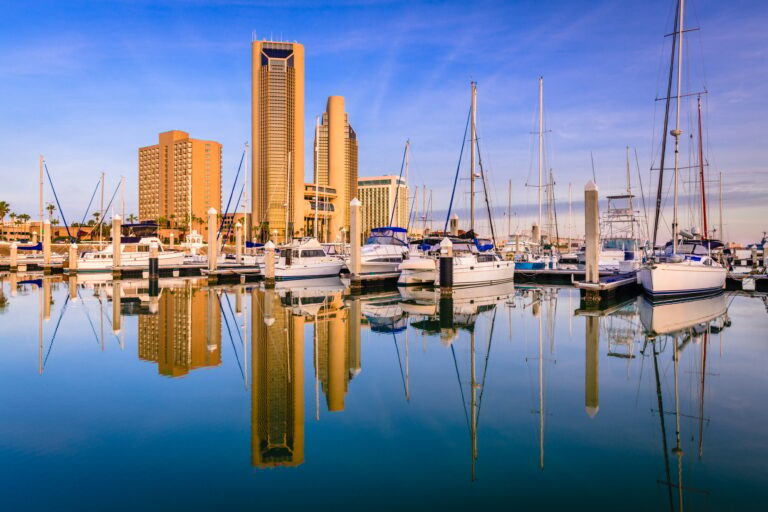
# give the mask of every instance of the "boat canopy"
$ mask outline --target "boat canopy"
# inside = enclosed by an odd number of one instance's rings
[[[371,245],[375,244],[380,245],[391,245],[408,246],[407,231],[405,228],[389,226],[385,227],[379,227],[371,229],[371,235],[366,241],[366,245]]]
[[[42,246],[42,242],[38,242],[37,244],[31,245],[21,245],[17,247],[18,250],[27,251],[42,251],[43,247]]]
[[[474,231],[471,230],[459,236],[460,239],[473,241],[478,252],[485,252],[493,249],[495,244],[489,239],[479,239]]]

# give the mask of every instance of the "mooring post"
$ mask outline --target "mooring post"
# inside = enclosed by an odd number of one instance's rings
[[[350,285],[353,290],[362,288],[362,282],[360,278],[361,268],[360,260],[361,256],[361,210],[362,204],[357,198],[353,198],[350,202],[350,267],[351,283]]]
[[[599,283],[600,278],[598,265],[599,259],[600,235],[599,220],[598,187],[591,179],[586,185],[584,190],[585,204],[585,258],[586,262],[585,281],[589,283]],[[595,302],[600,300],[599,291],[595,290],[587,290],[586,297],[587,302]]]
[[[538,224],[534,223],[531,230],[531,241],[536,247],[539,254],[543,253],[543,246],[540,233],[540,228]]]
[[[458,236],[458,234],[459,218],[457,214],[453,214],[450,219],[450,230],[451,236]]]
[[[50,220],[46,219],[43,222],[43,257],[45,265],[49,265],[51,260],[51,227]],[[45,272],[50,272],[47,268]]]
[[[441,295],[452,295],[453,281],[453,245],[450,239],[446,237],[440,242],[439,275],[439,283]]]
[[[112,224],[112,230],[113,256],[113,270],[118,269],[121,265],[121,237],[122,239],[121,230],[122,225],[121,222],[121,216],[118,214],[113,217]]]
[[[18,267],[18,245],[15,241],[10,244],[10,269],[12,272],[16,272]]]
[[[599,343],[600,321],[599,316],[586,316],[585,323],[586,334],[585,337],[586,345],[585,368],[585,410],[591,419],[597,414],[599,407]]]
[[[68,259],[68,263],[69,273],[73,274],[77,273],[78,263],[78,248],[77,244],[73,243],[69,247]]]
[[[243,236],[242,230],[242,226],[240,222],[235,223],[236,241],[235,243],[236,247],[236,262],[239,266],[243,263],[242,256],[242,240]]]
[[[218,250],[217,227],[217,210],[211,207],[208,211],[208,235],[207,239],[208,249],[208,268],[209,272],[213,272],[217,270]]]
[[[264,245],[265,257],[265,288],[274,288],[275,284],[275,244],[270,240]]]

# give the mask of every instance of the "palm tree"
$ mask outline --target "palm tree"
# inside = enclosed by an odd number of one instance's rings
[[[18,219],[23,223],[25,224],[28,223],[31,218],[32,217],[28,214],[20,214],[19,216],[18,214]]]
[[[56,206],[52,203],[48,203],[47,207],[46,205],[46,210],[48,211],[49,215],[49,220],[53,221],[52,220],[52,217],[53,213],[56,209]]]
[[[10,206],[8,202],[4,201],[0,201],[0,224],[3,224],[5,216],[10,212]]]
[[[97,211],[92,213],[92,215],[95,219],[95,220],[92,225],[98,225],[99,227],[99,233],[101,233],[101,226],[99,222],[101,216],[101,212]],[[93,239],[93,229],[91,232],[91,239]]]
[[[128,223],[132,223],[131,224],[136,222],[137,218],[133,213],[132,213],[128,215],[127,218]]]
[[[59,224],[59,220],[57,219],[52,219],[50,222],[52,223],[50,224],[55,226]]]

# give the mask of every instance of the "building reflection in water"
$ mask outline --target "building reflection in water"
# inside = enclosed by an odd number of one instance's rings
[[[251,460],[253,466],[264,468],[282,466],[297,466],[304,462],[304,317],[293,313],[291,309],[281,307],[280,294],[274,289],[259,290],[253,289],[252,294],[252,337],[251,358],[252,378],[251,401]]]
[[[158,297],[141,297],[145,290],[122,287],[121,297],[123,301],[132,296],[140,300],[149,302],[149,309],[157,314],[140,314],[138,318],[138,355],[141,360],[157,362],[159,374],[171,377],[177,377],[185,375],[195,369],[221,365],[221,320],[219,299],[215,290],[195,288],[189,280],[184,280],[177,286],[168,286],[161,289]]]

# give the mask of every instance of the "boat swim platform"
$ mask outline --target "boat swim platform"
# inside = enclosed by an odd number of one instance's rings
[[[565,284],[570,285],[577,281],[585,279],[586,270],[582,268],[580,269],[565,269],[561,268],[555,269],[526,269],[524,270],[515,268],[514,281],[519,283]],[[621,275],[615,271],[603,271],[599,272],[600,278]]]

